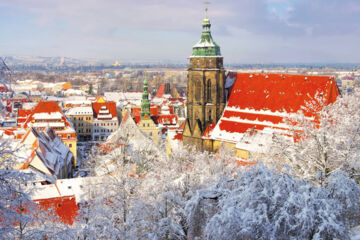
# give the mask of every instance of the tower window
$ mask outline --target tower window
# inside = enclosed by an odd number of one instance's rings
[[[208,102],[211,102],[211,81],[212,80],[208,79],[207,88],[207,98]]]
[[[195,89],[195,97],[196,101],[200,101],[201,99],[201,86],[202,84],[200,80],[196,82]]]

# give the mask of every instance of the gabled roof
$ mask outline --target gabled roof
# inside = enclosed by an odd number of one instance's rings
[[[61,109],[55,101],[42,101],[37,104],[37,105],[32,111],[30,115],[28,115],[28,117],[24,124],[24,128],[30,127],[28,126],[29,122],[30,124],[34,118],[34,115],[37,114],[36,116],[38,116],[40,114],[44,114],[44,115],[48,114],[49,115],[57,113],[60,113],[62,117],[62,120],[64,120],[66,126],[70,127],[71,126],[67,119],[63,113]]]
[[[116,104],[115,102],[95,102],[91,104],[94,112],[94,116],[96,119],[102,106],[106,106],[106,107],[109,111],[113,118],[116,117],[117,117]]]
[[[244,133],[250,129],[259,130],[274,129],[279,132],[286,130],[288,127],[284,120],[288,116],[297,112],[302,109],[306,102],[314,98],[317,92],[325,98],[325,104],[333,103],[340,94],[335,81],[333,77],[280,74],[248,73],[237,73],[228,101],[222,116],[211,135],[211,139],[236,143],[241,139]],[[309,117],[313,117],[312,113],[304,113]],[[232,77],[235,74],[231,73]]]
[[[46,132],[39,131],[34,128],[29,128],[27,132],[24,136],[21,142],[22,145],[20,145],[22,150],[25,154],[26,160],[19,169],[27,169],[33,160],[35,156],[38,156],[41,160],[45,167],[53,174],[58,175],[60,172],[64,164],[69,164],[73,156],[69,149],[56,135],[54,131],[50,128],[46,130]],[[42,172],[41,168],[33,168],[38,171]]]

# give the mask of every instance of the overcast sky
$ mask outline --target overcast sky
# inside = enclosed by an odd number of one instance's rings
[[[45,56],[60,56],[80,58],[110,59],[122,61],[137,60],[167,60],[185,62],[187,57],[191,55],[192,47],[199,39],[201,34],[201,23],[204,16],[204,1],[192,0],[0,0],[0,56],[8,55]],[[212,26],[213,39],[219,44],[226,63],[287,63],[302,62],[306,63],[327,62],[360,62],[360,0],[211,0],[208,13]]]

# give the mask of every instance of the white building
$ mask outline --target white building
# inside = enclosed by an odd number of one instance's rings
[[[110,135],[117,130],[119,125],[117,115],[116,106],[115,102],[110,102],[100,103],[96,102],[92,104],[92,105],[94,113],[93,126],[93,140],[96,141],[105,141],[109,135]]]

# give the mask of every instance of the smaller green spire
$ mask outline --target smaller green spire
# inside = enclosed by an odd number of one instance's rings
[[[148,97],[149,97],[148,90],[148,83],[146,75],[146,73],[144,73],[144,85],[143,89],[144,89],[142,97],[141,108],[141,118],[144,119],[149,119],[150,117],[150,105]]]
[[[212,38],[210,29],[211,25],[207,15],[207,7],[205,10],[205,17],[202,24],[202,29],[203,27],[201,38],[193,47],[193,56],[219,56],[221,55],[220,51],[220,47],[214,42]]]

